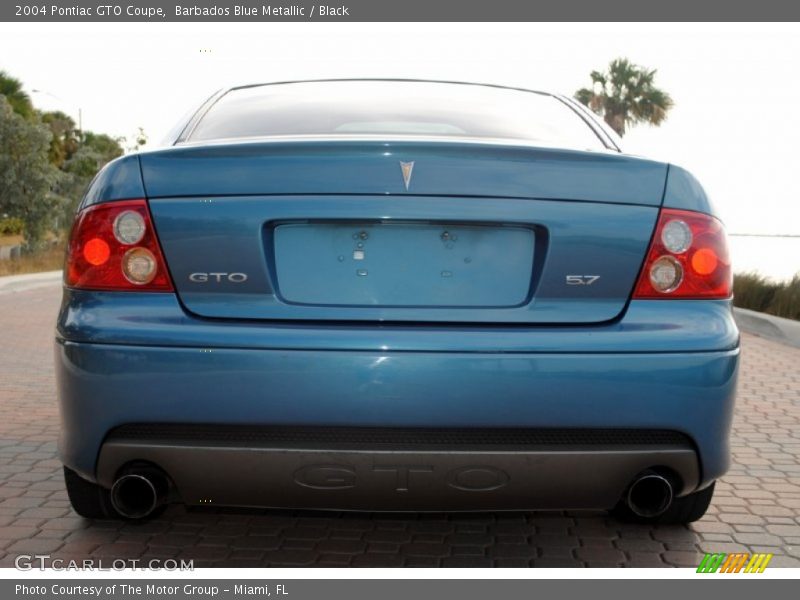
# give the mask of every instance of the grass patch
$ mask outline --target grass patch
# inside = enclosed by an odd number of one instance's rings
[[[26,254],[17,259],[0,260],[0,276],[12,275],[30,273],[58,270],[63,268],[65,248],[64,243],[60,243],[38,253]]]
[[[800,320],[800,273],[795,275],[791,280],[777,283],[755,273],[742,273],[734,276],[734,306],[766,313],[785,318]]]

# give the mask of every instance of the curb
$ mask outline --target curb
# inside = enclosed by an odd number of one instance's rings
[[[62,270],[52,271],[27,274],[6,276],[0,277],[0,294],[4,294],[23,291],[54,284],[61,281],[62,277]]]
[[[740,329],[746,332],[789,345],[800,348],[800,321],[796,321],[750,310],[734,307],[733,312],[735,320]]]

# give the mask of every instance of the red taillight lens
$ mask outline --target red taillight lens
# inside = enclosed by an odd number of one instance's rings
[[[732,275],[725,232],[721,223],[713,217],[701,213],[672,209],[662,209],[641,275],[634,291],[633,298],[693,298],[698,299],[729,298],[732,292]]]
[[[156,236],[145,199],[110,202],[92,206],[82,211],[76,218],[69,241],[65,274],[66,285],[80,289],[146,291],[174,291]]]

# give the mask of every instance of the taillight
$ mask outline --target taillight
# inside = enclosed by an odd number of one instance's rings
[[[732,276],[725,232],[721,223],[713,217],[701,213],[672,209],[662,209],[641,275],[634,291],[633,298],[693,298],[697,299],[728,298],[732,292]]]
[[[66,285],[77,288],[101,290],[156,291],[172,291],[173,287],[155,233],[145,199],[112,202],[91,206],[77,215],[69,241],[65,274]]]

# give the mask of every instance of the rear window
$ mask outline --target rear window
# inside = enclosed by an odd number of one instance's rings
[[[236,138],[283,136],[430,136],[450,138],[483,138],[505,140],[522,140],[586,149],[602,149],[604,145],[583,119],[563,103],[550,95],[476,85],[420,82],[366,81],[344,81],[340,82],[307,82],[256,86],[231,90],[214,103],[189,135],[189,141],[207,141]]]

